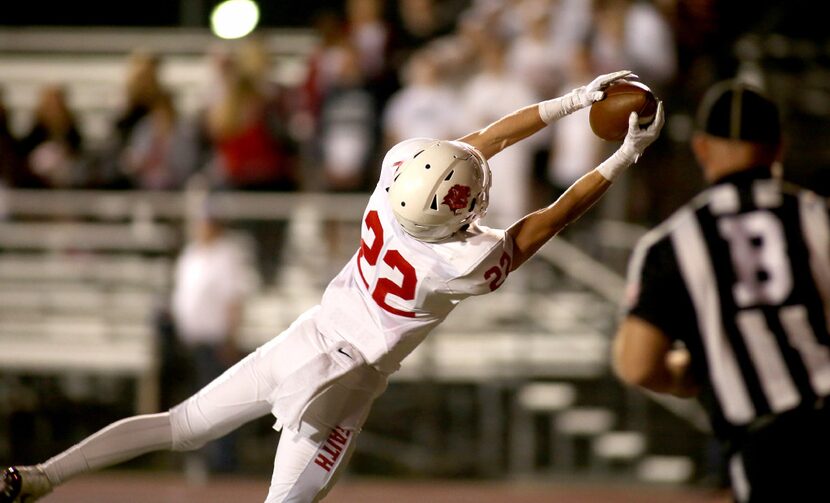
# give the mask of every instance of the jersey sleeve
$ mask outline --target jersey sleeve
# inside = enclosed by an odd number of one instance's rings
[[[481,227],[475,229],[473,235],[459,244],[459,249],[455,254],[453,261],[459,272],[457,276],[447,282],[447,286],[452,295],[461,298],[489,293],[499,288],[508,277],[513,257],[513,246],[512,239],[506,231]]]
[[[666,239],[653,243],[640,243],[634,253],[629,266],[624,305],[625,313],[645,320],[657,327],[671,339],[686,339],[685,332],[694,332],[697,323],[693,305],[684,284],[674,253],[671,241]]]
[[[394,178],[397,168],[405,161],[411,158],[421,150],[431,143],[438,140],[430,138],[412,138],[401,142],[392,147],[386,154],[382,162],[378,185],[378,189],[385,190],[390,186]]]

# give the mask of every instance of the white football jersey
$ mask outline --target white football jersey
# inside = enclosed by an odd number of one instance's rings
[[[397,370],[402,360],[466,297],[488,293],[498,288],[506,278],[512,261],[512,242],[507,232],[473,224],[465,231],[458,232],[449,239],[436,243],[420,242],[403,231],[388,205],[387,192],[397,166],[436,140],[421,138],[401,142],[388,152],[382,164],[380,178],[363,215],[360,248],[328,286],[323,296],[317,319],[318,328],[324,333],[336,334],[356,347],[370,363],[387,373]]]

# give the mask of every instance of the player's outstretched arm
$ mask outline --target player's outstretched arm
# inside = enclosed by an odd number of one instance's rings
[[[614,180],[628,167],[635,162],[648,146],[658,137],[664,122],[663,106],[661,101],[657,108],[655,119],[646,130],[639,127],[637,113],[631,113],[627,136],[619,149],[596,168],[579,179],[560,197],[551,205],[525,216],[508,229],[514,244],[514,252],[511,270],[515,270],[548,241],[565,227],[576,220],[587,210],[600,199]]]
[[[458,139],[475,147],[488,159],[509,146],[537,132],[552,122],[604,98],[604,89],[615,81],[629,77],[637,77],[630,71],[624,70],[608,74],[600,75],[587,85],[575,89],[561,97],[545,101],[522,108],[513,113],[501,118],[482,129]]]

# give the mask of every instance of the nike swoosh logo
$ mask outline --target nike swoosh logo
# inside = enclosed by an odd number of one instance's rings
[[[340,348],[336,351],[346,356],[351,359],[353,359],[353,357],[347,353],[341,348]]]

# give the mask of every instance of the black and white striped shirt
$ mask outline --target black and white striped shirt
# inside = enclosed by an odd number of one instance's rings
[[[771,178],[769,169],[762,167],[725,177],[640,240],[629,265],[627,304],[628,313],[651,322],[671,338],[683,341],[692,354],[693,370],[699,381],[708,385],[709,405],[716,431],[727,436],[730,430],[741,430],[760,417],[810,405],[830,394],[830,219],[827,201],[808,191],[795,189]]]

